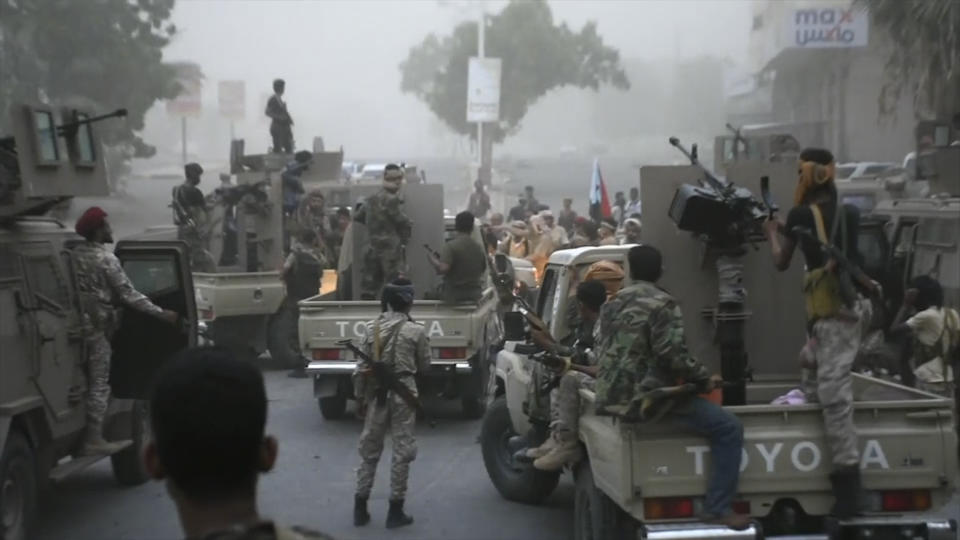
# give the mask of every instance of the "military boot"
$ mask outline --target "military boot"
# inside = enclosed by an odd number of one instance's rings
[[[861,510],[862,488],[860,478],[860,469],[858,465],[850,465],[838,469],[829,475],[835,500],[834,504],[831,510],[831,515],[841,520],[849,519],[860,514]]]
[[[566,464],[576,463],[582,459],[583,453],[581,446],[575,435],[568,433],[564,433],[558,437],[557,445],[545,455],[535,460],[533,464],[536,469],[544,471],[556,471],[561,469]]]
[[[546,455],[551,451],[558,446],[558,437],[556,433],[552,433],[539,447],[525,449],[525,457],[532,460],[535,460]]]
[[[86,436],[82,446],[81,453],[88,456],[95,455],[111,455],[119,451],[131,443],[129,440],[112,442],[106,441],[102,435],[102,422],[96,421],[88,421]]]
[[[413,523],[413,518],[403,512],[404,500],[400,499],[398,500],[389,500],[389,509],[386,521],[386,528],[391,529],[408,525]]]
[[[367,504],[368,498],[355,495],[355,502],[353,515],[354,525],[357,527],[365,525],[370,521],[370,515],[367,508]]]

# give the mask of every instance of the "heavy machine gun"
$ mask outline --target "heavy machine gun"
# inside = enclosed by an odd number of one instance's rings
[[[702,170],[705,180],[698,185],[684,184],[677,189],[669,209],[669,215],[679,228],[707,238],[709,244],[722,248],[740,248],[744,243],[762,238],[761,226],[767,215],[766,206],[746,188],[736,186],[717,177],[698,160],[696,144],[688,151],[676,137],[670,137],[669,142],[688,158],[691,164]]]

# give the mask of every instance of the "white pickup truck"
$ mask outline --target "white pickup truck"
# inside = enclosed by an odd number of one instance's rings
[[[854,375],[855,415],[868,508],[863,517],[839,523],[826,517],[833,500],[828,477],[830,464],[820,405],[771,405],[771,400],[797,386],[797,381],[759,377],[747,385],[747,405],[728,407],[744,423],[745,435],[739,489],[734,508],[755,517],[757,523],[745,532],[697,523],[711,461],[706,441],[666,421],[650,424],[630,423],[594,413],[594,393],[583,389],[579,437],[588,456],[573,469],[575,481],[574,539],[637,538],[733,538],[752,539],[775,535],[811,535],[816,538],[894,538],[957,539],[956,522],[930,517],[929,512],[942,508],[954,493],[957,474],[957,438],[953,429],[951,400],[870,377]],[[511,341],[498,355],[495,373],[497,394],[484,419],[481,439],[484,462],[492,482],[505,498],[530,503],[540,502],[555,489],[560,473],[545,473],[513,459],[518,434],[536,433],[523,410],[532,366],[530,343]],[[583,267],[603,258],[625,263],[628,246],[574,249],[554,253],[547,265],[536,311],[558,336],[572,286]]]

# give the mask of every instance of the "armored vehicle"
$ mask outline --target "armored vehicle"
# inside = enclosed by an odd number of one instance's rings
[[[94,121],[120,115],[125,111],[98,117],[77,109],[16,105],[10,110],[14,134],[0,138],[0,487],[0,536],[8,540],[28,539],[38,511],[38,495],[49,481],[59,480],[108,456],[81,456],[80,451],[86,423],[86,341],[81,329],[81,304],[77,295],[71,247],[82,239],[58,220],[43,215],[48,208],[73,196],[110,196]],[[110,381],[113,396],[104,425],[108,438],[133,442],[110,457],[116,481],[124,485],[141,484],[149,478],[139,458],[150,432],[146,401],[150,380],[163,361],[176,351],[196,343],[196,310],[186,248],[180,242],[120,242],[114,250],[136,288],[162,307],[178,312],[185,324],[176,328],[135,312],[125,312],[114,338]]]
[[[723,392],[723,405],[744,423],[745,439],[736,510],[754,516],[756,524],[742,532],[697,522],[705,491],[709,449],[704,441],[667,420],[642,424],[594,412],[594,393],[583,389],[579,435],[587,457],[573,468],[575,484],[574,538],[759,538],[763,535],[809,535],[865,538],[893,534],[921,538],[956,538],[956,524],[927,514],[944,506],[953,494],[958,470],[951,400],[870,377],[854,375],[855,416],[862,456],[863,481],[870,505],[863,517],[837,523],[826,518],[833,499],[828,478],[830,470],[820,405],[771,405],[771,401],[798,386],[797,352],[803,344],[805,320],[800,287],[800,267],[782,274],[773,271],[769,253],[749,247],[757,239],[744,230],[744,250],[721,249],[723,237],[709,237],[707,223],[690,223],[716,207],[709,187],[683,187],[704,174],[695,166],[644,167],[642,198],[670,211],[645,215],[642,240],[661,249],[667,270],[660,284],[673,293],[683,308],[689,351],[726,380],[743,383]],[[496,397],[484,418],[481,439],[484,462],[494,486],[508,499],[531,503],[542,501],[556,486],[559,474],[538,471],[514,458],[521,435],[533,445],[543,440],[543,430],[526,418],[524,401],[537,348],[525,341],[522,328],[507,331],[513,338],[498,355],[495,376]],[[550,257],[535,310],[554,336],[566,335],[566,310],[581,272],[596,260],[612,260],[623,264],[628,277],[627,245],[558,251]],[[793,164],[740,162],[729,167],[726,177],[758,194],[765,175],[773,200],[789,200],[796,172]],[[735,277],[750,296],[742,297],[739,309],[730,310],[730,264],[740,265]],[[750,200],[746,193],[727,192],[733,205]],[[698,204],[706,204],[691,218],[684,210]],[[720,228],[724,234],[739,223],[735,220]],[[724,265],[707,264],[732,255]],[[706,229],[704,234],[689,234],[690,229]],[[748,205],[741,205],[747,217],[752,215]]]

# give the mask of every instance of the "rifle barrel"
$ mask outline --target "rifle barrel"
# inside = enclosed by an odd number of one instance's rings
[[[89,124],[111,118],[126,117],[127,115],[127,109],[121,108],[112,112],[92,117],[74,120],[57,126],[58,133],[63,134],[75,130],[83,125]],[[77,111],[74,111],[74,116],[76,119]]]

